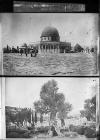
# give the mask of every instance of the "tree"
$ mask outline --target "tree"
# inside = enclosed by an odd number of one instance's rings
[[[37,122],[37,113],[35,111],[35,120],[34,120],[36,124]]]
[[[46,106],[44,105],[43,100],[39,100],[35,102],[34,101],[34,105],[36,112],[41,114],[48,113],[48,110]]]
[[[84,108],[85,109],[80,111],[82,117],[86,117],[87,119],[87,120],[91,121],[89,120],[96,121],[96,95],[94,96],[90,99],[85,100]]]
[[[43,121],[43,116],[44,115],[40,114],[40,122],[42,125]]]
[[[47,106],[48,110],[50,113],[50,120],[54,120],[56,116],[57,111],[58,107],[57,109],[57,104],[59,104],[58,101],[64,97],[63,94],[57,94],[58,89],[57,84],[57,82],[53,80],[49,81],[43,85],[41,89],[40,96],[43,101],[45,106]]]
[[[61,121],[61,126],[63,127],[65,124],[64,120],[67,116],[67,115],[72,109],[72,105],[69,103],[63,103],[61,107],[59,108],[58,117]]]
[[[40,92],[40,96],[41,100],[37,102],[34,103],[36,111],[42,113],[40,114],[44,114],[45,112],[45,114],[50,113],[50,121],[53,121],[53,123],[56,119],[56,115],[58,111],[59,113],[61,109],[63,113],[66,109],[67,111],[69,106],[66,106],[65,101],[65,97],[63,93],[58,93],[58,89],[57,82],[54,80],[50,80],[52,81],[49,81],[43,85]],[[67,108],[67,109],[64,108],[68,107]],[[65,118],[64,116],[63,118]]]

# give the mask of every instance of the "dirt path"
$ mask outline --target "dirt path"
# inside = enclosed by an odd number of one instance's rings
[[[4,64],[3,63],[4,69],[4,74],[7,75],[48,75],[54,76],[58,75],[63,76],[63,75],[72,76],[77,76],[92,75],[97,75],[96,62],[96,58],[93,54],[77,53],[72,54],[68,53],[66,54],[38,54],[37,57],[30,57],[30,55],[29,54],[27,58],[24,53],[22,56],[19,54],[4,54],[3,60]]]

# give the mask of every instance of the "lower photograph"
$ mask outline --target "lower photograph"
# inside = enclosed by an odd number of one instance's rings
[[[96,109],[98,104],[96,98],[99,94],[99,78],[80,78],[46,77],[37,77],[24,78],[18,77],[14,78],[5,78],[5,114],[6,138],[10,140],[12,138],[15,140],[14,138],[25,138],[35,140],[37,139],[42,140],[69,140],[73,139],[78,140],[96,140],[97,135],[96,135],[98,130],[96,120],[97,117],[96,112],[100,113]],[[98,116],[98,123],[100,120]]]

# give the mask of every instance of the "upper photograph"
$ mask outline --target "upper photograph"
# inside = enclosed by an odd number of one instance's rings
[[[43,13],[48,12],[57,12],[55,13],[60,12],[90,12],[94,13],[95,12],[99,12],[99,0],[91,0],[93,1],[89,0],[58,0],[60,1],[56,0],[13,0],[13,12],[45,12]]]
[[[6,13],[1,15],[2,19],[2,40],[3,62],[3,75],[20,76],[98,76],[99,74],[98,66],[99,50],[99,37],[98,28],[99,14],[86,14],[80,13],[82,14],[76,13],[77,14],[69,13],[30,13],[32,14],[24,13],[17,13],[9,14]]]
[[[0,0],[0,12],[23,12],[21,13],[26,12],[30,12],[28,13],[37,12],[35,13],[40,12],[46,13],[49,12],[47,13],[56,12],[54,13],[61,12],[76,12],[97,13],[99,12],[99,0],[58,0],[60,1],[56,0]]]
[[[0,18],[0,75],[2,75],[2,61],[3,63],[2,58],[2,50],[1,37],[1,15]]]

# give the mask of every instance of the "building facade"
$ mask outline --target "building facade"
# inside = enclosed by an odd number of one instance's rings
[[[61,42],[60,39],[59,33],[57,29],[54,27],[50,27],[51,26],[44,28],[44,29],[40,37],[40,41],[39,52],[43,52],[43,53],[47,52],[54,53],[65,53],[70,51],[71,49],[71,43],[67,42]]]

